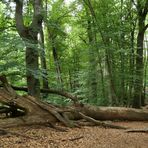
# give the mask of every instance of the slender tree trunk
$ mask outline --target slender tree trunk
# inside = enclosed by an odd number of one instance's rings
[[[101,76],[100,80],[101,78],[102,90],[102,97],[105,98],[106,98],[105,87],[105,83],[104,79],[103,68],[101,62],[102,61],[99,61],[100,71]]]
[[[96,43],[95,37],[96,35],[93,29],[95,28],[92,28],[96,26],[92,26],[92,21],[90,15],[87,22],[88,23],[88,27],[87,30],[88,34],[89,46],[90,44],[89,49],[89,71],[88,78],[89,84],[88,84],[90,89],[89,92],[89,98],[94,100],[90,102],[94,102],[94,104],[97,100],[97,75],[96,64],[97,66],[96,59],[96,50],[94,49],[96,49],[95,45],[96,47],[95,43]]]
[[[124,53],[120,52],[120,58],[121,62],[120,67],[120,73],[119,71],[120,75],[120,91],[119,89],[120,94],[118,95],[119,97],[120,104],[122,104],[124,100],[123,100],[125,93],[125,84],[124,80],[125,82],[124,78],[124,74],[125,68],[124,70],[125,66],[124,68],[124,62],[125,58],[124,57]],[[117,44],[119,44],[119,48],[122,49],[124,49],[124,43],[123,45],[124,39],[124,34],[122,30],[123,28],[123,21],[122,23],[123,17],[123,0],[121,0],[121,6],[119,7],[121,7],[120,22],[120,30],[121,28],[120,33],[119,43]]]
[[[61,67],[58,56],[57,49],[55,44],[54,39],[51,39],[52,45],[52,50],[54,61],[57,74],[57,81],[59,85],[60,83],[60,87],[64,87],[63,86],[62,73],[61,75],[62,71],[61,73]]]
[[[106,49],[106,58],[107,68],[109,76],[110,85],[111,97],[111,101],[112,105],[117,105],[118,103],[118,99],[116,94],[116,90],[115,86],[112,71],[113,73],[113,70],[111,66],[111,58],[110,60],[108,49]]]
[[[40,35],[39,41],[40,39],[40,45],[41,49],[40,54],[41,63],[42,75],[43,88],[46,89],[48,89],[48,75],[47,71],[46,58],[45,50],[44,41],[44,35],[43,28],[42,28],[39,35]]]
[[[57,83],[62,89],[63,87],[63,83],[62,74],[61,65],[60,64],[58,55],[55,41],[57,34],[54,34],[54,31],[53,33],[51,32],[49,27],[48,26],[47,22],[46,21],[48,36],[48,38],[51,44],[52,51],[54,62],[57,75]]]
[[[135,89],[134,87],[135,91],[134,94],[133,107],[138,108],[142,107],[141,106],[141,104],[143,93],[143,72],[144,68],[143,59],[143,47],[144,33],[140,32],[138,33],[137,42],[137,49],[136,64],[136,76],[135,85]]]
[[[146,16],[148,12],[148,0],[145,1],[145,5],[144,6],[140,0],[138,0],[137,3],[138,20],[138,30],[137,43],[136,60],[136,76],[135,85],[134,92],[135,90],[134,94],[133,107],[138,108],[140,108],[142,104],[141,105],[142,100],[144,103],[143,96],[144,96],[143,93],[143,76],[144,70],[143,53],[143,49],[144,35],[146,28],[147,30],[148,24],[146,26],[145,23]]]
[[[129,12],[131,13],[129,13],[130,28],[131,28],[130,31],[130,46],[129,61],[129,70],[128,85],[128,90],[127,88],[128,94],[128,102],[127,102],[128,104],[126,105],[130,106],[132,105],[133,97],[134,86],[135,76],[135,31],[137,22],[137,18],[136,20],[135,15],[133,11],[132,12],[133,6],[132,1],[130,1],[128,7],[129,5]],[[134,20],[132,21],[130,21],[130,20]]]
[[[118,104],[118,101],[116,93],[115,83],[113,77],[113,70],[111,65],[110,60],[113,60],[110,58],[109,47],[110,42],[109,40],[107,36],[106,37],[107,32],[104,34],[102,30],[98,20],[96,16],[96,14],[93,8],[92,4],[90,0],[83,0],[84,4],[85,4],[87,8],[86,8],[86,10],[87,12],[87,9],[88,8],[93,19],[95,26],[98,30],[102,39],[105,49],[106,47],[105,55],[106,53],[106,58],[107,68],[109,75],[110,84],[111,98],[112,104]]]
[[[146,47],[145,55],[144,66],[145,64],[144,68],[145,66],[144,73],[144,99],[146,98],[147,86],[147,77],[148,73],[147,75],[148,61],[148,55],[147,57],[148,49],[148,45],[147,38],[145,35],[146,41],[146,45],[145,43]],[[145,102],[142,102],[142,105],[145,106],[148,102],[146,102],[146,100],[143,101]]]
[[[129,93],[128,97],[129,95],[128,100],[128,105],[131,105],[133,98],[133,96],[134,82],[135,79],[134,78],[134,74],[135,68],[134,70],[135,64],[135,57],[134,50],[135,52],[134,44],[135,30],[135,25],[137,24],[132,24],[131,37],[131,44],[130,59],[130,63],[129,68],[130,66],[129,72],[130,70],[130,74],[129,77],[130,75],[129,80],[129,91],[128,95]]]

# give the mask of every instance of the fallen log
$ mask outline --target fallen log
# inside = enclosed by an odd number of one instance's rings
[[[102,107],[87,105],[82,106],[84,107],[79,107],[79,111],[83,112],[84,114],[93,118],[97,120],[122,120],[127,121],[125,120],[130,121],[148,121],[148,110],[144,109],[124,108],[126,107]]]
[[[64,124],[64,125],[69,127],[73,127],[74,125],[71,120],[72,115],[73,117],[73,111],[74,113],[78,109],[72,109],[67,112],[65,112],[65,110],[64,108],[62,113],[62,108],[58,108],[44,102],[39,101],[41,100],[37,100],[33,97],[29,96],[23,96],[25,97],[18,96],[17,99],[14,100],[16,105],[25,109],[25,114],[22,116],[17,117],[13,118],[0,119],[0,127],[3,128],[17,126],[28,125],[39,124],[37,125],[50,124],[54,124],[59,121]],[[11,95],[6,90],[2,89],[0,89],[0,102],[4,103],[3,102],[7,103],[11,101]],[[68,117],[68,120],[65,118],[66,117]],[[69,115],[70,112],[70,116],[67,116]],[[65,114],[66,114],[66,116],[64,115]],[[77,116],[76,118],[78,118]],[[79,117],[79,114],[78,115]]]
[[[58,107],[47,103],[33,97],[26,95],[27,96],[23,96],[15,95],[15,94],[14,91],[8,83],[4,86],[4,87],[0,89],[0,103],[9,105],[9,103],[14,104],[16,108],[15,113],[17,111],[17,107],[21,108],[24,112],[25,113],[21,116],[15,116],[15,118],[10,117],[5,119],[0,119],[0,128],[25,125],[41,124],[41,125],[45,124],[49,124],[53,125],[57,122],[60,122],[69,127],[74,127],[75,125],[73,121],[72,120],[82,119],[83,118],[88,121],[104,127],[122,129],[127,129],[124,127],[118,126],[100,121],[95,121],[98,120],[126,120],[135,121],[133,120],[142,121],[148,121],[148,111],[144,110],[127,108],[113,107],[99,107],[88,105],[81,105],[63,108]],[[11,91],[9,91],[9,88],[11,88]],[[6,86],[8,89],[4,88]],[[11,112],[13,112],[12,109]]]

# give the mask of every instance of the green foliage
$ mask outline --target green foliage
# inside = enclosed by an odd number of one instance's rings
[[[75,0],[67,4],[62,0],[51,0],[43,3],[45,8],[48,7],[44,11],[44,21],[43,25],[44,37],[44,42],[42,46],[31,44],[35,48],[37,52],[41,53],[44,45],[45,50],[45,56],[47,67],[47,69],[41,68],[41,60],[39,60],[40,71],[32,71],[35,77],[40,77],[40,83],[44,77],[49,82],[49,86],[54,88],[67,90],[80,98],[80,102],[98,105],[110,105],[114,104],[122,106],[128,106],[132,103],[134,95],[134,87],[137,79],[136,70],[136,54],[137,20],[137,12],[136,8],[132,2],[128,0],[122,1],[116,0],[83,0],[79,1]],[[15,28],[11,28],[9,24],[14,25],[14,18],[9,16],[11,14],[6,12],[6,7],[0,3],[0,29],[2,32],[0,35],[0,72],[9,75],[12,82],[18,85],[25,84],[25,49],[24,44],[16,32]],[[25,3],[24,14],[24,23],[26,26],[30,25],[33,13],[32,5],[29,3]],[[58,96],[50,95],[45,100],[52,103],[65,105],[70,103],[70,100]],[[148,83],[146,60],[147,62],[147,50],[143,56],[145,73],[144,74],[143,80],[145,84],[145,89],[147,90]],[[59,67],[61,68],[60,75],[63,81],[61,86],[58,79],[59,74],[57,71],[57,62]],[[57,60],[56,63],[53,54],[53,47],[55,47],[57,52]],[[141,1],[137,0],[142,8],[145,4],[145,0]]]
[[[0,45],[0,49],[1,53],[0,58],[1,59],[0,62],[0,71],[3,73],[8,74],[19,73],[23,73],[23,71],[21,70],[25,69],[23,64],[24,58],[21,56],[24,56],[24,46],[22,42],[19,37],[20,36],[18,36],[12,32],[11,33],[3,32],[4,33],[0,35],[1,44]]]

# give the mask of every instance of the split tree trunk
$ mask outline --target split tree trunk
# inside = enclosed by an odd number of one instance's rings
[[[36,0],[32,1],[32,3],[34,10],[33,18],[29,27],[24,25],[23,14],[23,1],[19,0],[15,0],[16,5],[15,14],[16,28],[20,36],[25,43],[26,49],[26,72],[27,81],[28,93],[33,96],[39,98],[40,96],[40,87],[38,75],[39,68],[38,59],[38,49],[37,47],[38,43],[37,36],[40,31],[42,23],[43,16],[42,15],[42,1],[40,0]]]

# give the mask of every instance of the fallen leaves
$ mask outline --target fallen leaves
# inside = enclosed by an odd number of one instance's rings
[[[91,127],[86,126],[81,128],[68,128],[68,131],[58,131],[55,129],[46,127],[36,126],[32,126],[30,127],[23,127],[7,129],[7,130],[13,132],[20,133],[25,136],[23,137],[24,136],[10,135],[12,134],[4,135],[0,136],[0,148],[127,148],[125,147],[132,148],[138,147],[141,148],[147,148],[148,144],[148,134],[146,133],[127,133],[122,130],[114,129],[103,128],[95,126]],[[148,122],[116,122],[113,124],[121,126],[126,126],[130,127],[134,129],[143,129],[148,126]],[[30,138],[25,138],[27,137],[32,137]]]

